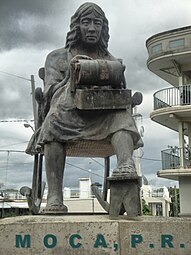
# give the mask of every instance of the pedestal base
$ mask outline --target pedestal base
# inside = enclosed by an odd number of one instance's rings
[[[0,221],[0,255],[80,255],[126,255],[130,254],[143,255],[157,255],[161,254],[170,255],[186,255],[190,254],[191,248],[191,218],[182,218],[146,217],[137,217],[131,220],[126,216],[120,216],[115,220],[111,220],[108,215],[96,215],[98,216],[78,215],[75,216],[70,215],[66,216],[25,216],[2,219]]]

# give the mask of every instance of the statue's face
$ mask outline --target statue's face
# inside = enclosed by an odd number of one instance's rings
[[[83,43],[91,45],[94,45],[98,43],[101,35],[103,23],[103,20],[100,18],[96,17],[94,13],[91,13],[91,14],[84,16],[81,17],[80,22],[81,39]]]

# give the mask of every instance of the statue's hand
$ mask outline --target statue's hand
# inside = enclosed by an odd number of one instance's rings
[[[71,63],[74,62],[78,61],[77,60],[83,59],[90,60],[94,60],[90,57],[85,55],[76,55],[75,57],[71,59]]]

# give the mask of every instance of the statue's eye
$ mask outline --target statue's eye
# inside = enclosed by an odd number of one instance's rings
[[[95,21],[95,25],[101,26],[102,24],[103,23],[99,21]]]
[[[81,21],[81,24],[85,25],[85,26],[89,25],[90,21],[87,19],[85,19]]]

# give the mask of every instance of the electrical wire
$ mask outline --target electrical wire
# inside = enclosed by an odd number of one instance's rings
[[[74,167],[86,172],[90,173],[89,170],[87,170],[78,166],[76,166],[70,163],[66,162],[66,164]],[[92,175],[95,175],[99,177],[104,178],[104,177],[98,174],[94,173],[91,172]]]
[[[25,142],[21,142],[12,144],[0,145],[0,148],[7,146],[12,146],[20,144],[27,143],[29,141],[23,141]]]
[[[98,161],[93,158],[89,158],[92,160],[97,163],[103,167],[105,166]]]
[[[89,173],[89,170],[87,170],[78,166],[74,165],[70,163],[66,162],[66,164],[81,170],[86,172]],[[23,153],[24,152],[25,154],[25,151],[17,150],[0,150],[0,152],[8,152],[6,153],[10,154],[10,152],[18,152]],[[91,174],[99,177],[104,178],[104,177],[100,175],[95,173],[91,173]],[[31,164],[34,162],[27,162],[29,163],[24,163],[16,164],[18,167],[18,165],[27,164]],[[0,167],[1,168],[2,168],[4,167]]]
[[[140,158],[142,159],[150,161],[154,161],[161,162],[163,160],[159,159],[147,158]]]
[[[21,150],[4,150],[0,149],[0,152],[18,152],[25,153],[25,151]]]
[[[30,81],[32,80],[21,76],[19,76],[11,73],[5,72],[0,70],[0,74],[1,73],[11,76],[17,77],[17,78],[29,81]]]
[[[13,120],[0,120],[0,122],[8,123],[7,122],[9,123],[14,122],[28,122],[26,123],[30,122],[34,122],[34,120],[32,119],[28,120],[24,119],[17,119]]]
[[[19,150],[0,150],[0,152],[6,152],[8,153],[6,165],[6,181],[7,183],[7,178],[8,164],[10,165],[8,166],[12,165],[9,161],[10,157],[10,153],[12,152],[25,153],[25,151]],[[87,173],[90,173],[88,172],[90,171],[85,169],[70,163],[66,162],[67,165],[74,167],[78,169]],[[162,160],[150,158],[145,158],[141,157],[141,159],[146,160],[158,162],[161,162]],[[89,158],[92,160],[103,167],[105,166],[93,158]],[[16,164],[18,168],[19,165],[29,164],[33,164],[33,162],[26,162],[28,163],[24,163]],[[92,172],[91,174],[99,177],[104,178],[104,177],[98,174]],[[14,166],[15,164],[13,163]],[[1,166],[0,168],[2,168]]]

